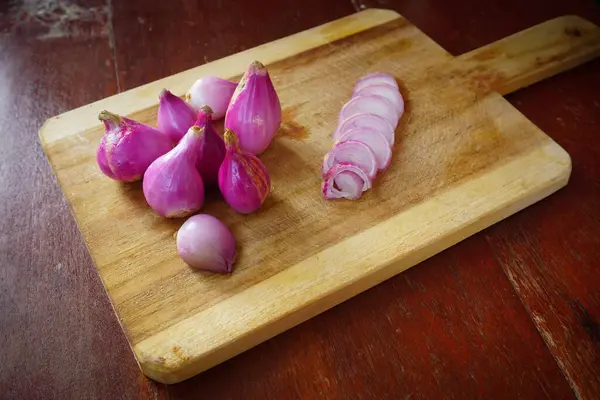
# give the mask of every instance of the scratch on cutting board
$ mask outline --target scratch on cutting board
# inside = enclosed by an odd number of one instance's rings
[[[109,31],[109,25],[108,21],[109,9],[108,5],[96,7],[83,7],[70,1],[60,0],[12,0],[9,8],[13,23],[13,30],[22,30],[35,31],[37,40],[49,40],[68,37],[73,38],[108,37]]]

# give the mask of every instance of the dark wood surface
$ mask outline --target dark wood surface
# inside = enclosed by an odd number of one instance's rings
[[[509,101],[569,152],[573,159],[572,181],[565,189],[396,277],[287,332],[186,382],[169,387],[149,381],[140,373],[69,210],[38,143],[37,131],[46,118],[104,97],[195,66],[336,19],[366,7],[394,8],[453,54],[463,53],[551,18],[575,13],[600,25],[600,6],[591,0],[553,1],[480,1],[410,0],[404,1],[320,0],[251,2],[215,1],[13,0],[0,5],[0,399],[241,399],[362,399],[503,398],[600,399],[600,144],[600,59],[508,96]]]

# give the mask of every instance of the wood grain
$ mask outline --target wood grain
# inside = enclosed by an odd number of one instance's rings
[[[471,91],[471,85],[448,85],[448,79],[434,79],[448,72],[449,56],[402,17],[389,22],[391,14],[374,10],[312,30],[275,45],[289,49],[289,55],[263,47],[258,51],[283,58],[269,65],[287,115],[280,136],[262,158],[271,173],[275,189],[261,212],[243,219],[218,201],[208,204],[204,211],[219,217],[233,229],[242,249],[237,270],[231,278],[193,273],[174,253],[173,235],[181,222],[159,219],[145,204],[138,185],[122,185],[104,178],[95,165],[95,148],[103,129],[87,129],[90,108],[106,108],[118,113],[128,98],[144,96],[149,101],[149,86],[167,85],[161,81],[50,120],[40,135],[118,314],[146,374],[159,381],[171,383],[185,379],[287,329],[401,271],[555,191],[567,182],[571,162],[566,154],[497,95]],[[306,190],[319,185],[319,173],[309,165],[318,165],[329,146],[339,107],[350,95],[351,83],[369,71],[391,71],[401,78],[409,105],[408,116],[400,127],[402,156],[380,180],[379,187],[358,203],[323,202],[317,191]],[[551,21],[523,35],[534,38],[550,38],[532,47],[539,53],[533,66],[524,56],[520,71],[518,58],[507,63],[499,54],[495,67],[516,73],[522,86],[547,76],[560,60],[571,66],[585,61],[600,51],[595,28],[584,21],[568,18]],[[168,79],[187,88],[199,74],[218,74],[217,64],[210,64]],[[332,33],[340,39],[329,44],[329,36],[321,36],[327,45],[299,53],[309,37]],[[311,139],[301,142],[286,139],[286,126],[291,123],[306,130]],[[153,124],[155,107],[132,114],[133,118]],[[242,71],[246,66],[232,61],[256,55],[251,51],[230,57],[227,63]],[[78,121],[76,130],[56,130],[65,120]],[[312,103],[310,96],[328,84],[332,89]],[[477,198],[471,209],[464,210],[464,203]],[[578,29],[581,34],[573,37],[565,29]],[[502,43],[496,46],[511,51],[510,44]],[[555,55],[550,62],[539,61],[548,55]],[[345,37],[356,32],[356,25],[368,30]]]
[[[522,237],[537,245],[535,263],[520,262],[519,270],[530,284],[517,287],[523,303],[544,319],[545,334],[554,338],[552,352],[582,399],[595,399],[598,386],[598,346],[594,344],[590,321],[577,315],[596,317],[599,306],[591,288],[600,278],[595,250],[600,230],[598,223],[598,147],[595,135],[599,127],[596,89],[600,84],[597,60],[508,96],[509,101],[570,153],[574,161],[570,184],[553,196],[485,231],[490,247],[478,235],[296,327],[188,381],[168,387],[170,399],[208,397],[216,399],[263,398],[426,398],[466,398],[499,397],[479,395],[491,384],[507,398],[569,398],[563,377],[534,334],[521,335],[534,325],[497,268],[523,259],[514,246],[496,251],[503,264],[494,261],[493,249]],[[92,264],[50,170],[37,144],[36,132],[44,118],[116,92],[117,85],[108,58],[95,56],[97,48],[110,49],[108,36],[96,37],[107,25],[89,14],[75,15],[59,39],[41,41],[49,27],[30,20],[15,31],[16,1],[0,3],[0,79],[4,102],[0,108],[0,211],[0,254],[1,354],[0,383],[3,398],[85,399],[162,397],[164,390],[136,377],[136,367]],[[260,43],[343,16],[350,1],[344,0],[304,4],[268,1],[249,21],[270,20],[259,28],[231,17],[232,12],[214,13],[209,44],[192,59],[188,53],[198,40],[150,1],[113,2],[114,44],[122,86],[127,88],[198,65],[206,54],[208,61]],[[452,54],[461,54],[558,16],[576,13],[600,25],[600,8],[592,0],[551,1],[429,1],[357,0],[351,4],[395,8]],[[509,316],[497,327],[510,326],[500,338],[487,334],[469,347],[477,325],[468,322],[473,314],[489,321],[508,312]],[[222,3],[235,11],[236,3],[171,1],[173,7],[193,19]],[[156,51],[147,58],[148,49],[163,42],[176,43],[182,54],[168,59]],[[459,364],[447,361],[450,352],[476,367],[476,380],[468,379]],[[60,279],[39,278],[53,259],[62,262]],[[586,312],[575,313],[559,305],[567,299],[572,304],[581,303]],[[426,334],[431,330],[451,331],[454,342]],[[99,2],[87,0],[60,1],[95,8]],[[488,288],[485,293],[465,289],[468,282]],[[403,338],[414,328],[410,336],[424,335],[407,346]],[[135,16],[143,12],[145,29],[141,29]],[[465,273],[459,274],[449,261],[450,256]],[[148,59],[143,68],[135,67],[137,59]],[[483,265],[475,275],[472,267],[481,261]],[[438,313],[441,304],[453,312]],[[22,3],[57,3],[52,1],[30,1]],[[440,360],[432,367],[427,358]],[[23,173],[34,178],[23,182]],[[549,219],[561,209],[560,218]],[[90,335],[102,338],[91,343]],[[404,336],[396,338],[398,326]],[[8,106],[12,98],[19,106]],[[121,55],[129,54],[131,64]]]
[[[600,103],[594,88],[600,86],[600,65],[597,60],[508,96],[509,101],[570,153],[573,159],[573,171],[569,185],[554,196],[488,230],[486,236],[539,330],[578,397],[582,399],[594,399],[600,397],[600,349],[595,329],[599,320],[600,301],[594,288],[600,284],[600,271],[594,246],[598,241],[598,207],[592,206],[598,203],[598,149],[596,137]],[[567,14],[583,16],[596,24],[600,24],[600,8],[597,2],[587,1],[553,2],[488,1],[479,3],[434,1],[426,2],[405,2],[385,0],[360,0],[364,6],[390,7],[400,12],[454,54],[461,54],[548,19]]]
[[[593,24],[577,16],[571,15],[550,20],[473,51],[461,55],[455,59],[464,71],[459,75],[473,91],[485,94],[491,91],[504,95],[511,93],[592,60],[600,55],[600,30]],[[443,79],[454,78],[446,75]],[[456,74],[451,69],[449,74]],[[544,43],[543,48],[538,45]]]
[[[0,294],[0,396],[4,399],[62,399],[125,398],[150,399],[156,396],[155,388],[141,374],[117,321],[112,314],[110,303],[60,189],[41,149],[36,132],[44,120],[54,115],[115,93],[114,74],[108,42],[107,17],[101,1],[90,1],[83,5],[62,3],[69,10],[79,10],[82,19],[68,22],[61,20],[64,8],[37,10],[31,3],[7,7],[4,1],[0,7],[0,130]],[[90,71],[94,71],[94,79],[89,79]]]
[[[469,399],[512,398],[535,399],[542,398],[575,399],[557,366],[552,359],[500,266],[491,256],[491,248],[483,236],[476,235],[371,289],[288,331],[232,359],[182,383],[168,386],[170,395],[176,399],[195,399],[200,392],[208,398],[237,399],[247,393],[253,398],[355,399]]]
[[[597,372],[600,361],[600,298],[598,289],[600,285],[600,218],[597,207],[600,202],[599,169],[596,161],[600,155],[600,150],[595,144],[598,130],[594,127],[600,123],[600,102],[594,88],[600,84],[600,63],[597,59],[587,67],[566,74],[556,79],[554,85],[541,84],[513,99],[534,120],[550,132],[573,156],[574,177],[564,192],[557,194],[557,199],[549,199],[493,230],[486,236],[541,333],[579,398],[592,399],[600,397],[600,377]],[[539,108],[534,100],[558,94],[564,102]],[[586,108],[596,112],[585,113]]]

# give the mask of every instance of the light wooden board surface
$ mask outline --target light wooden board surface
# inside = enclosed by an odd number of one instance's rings
[[[600,54],[600,33],[596,26],[573,15],[556,19],[455,58],[393,11],[371,9],[102,100],[48,120],[40,131],[41,143],[74,214],[124,331],[145,374],[166,384],[184,380],[251,347],[367,289],[554,192],[566,184],[572,167],[569,155],[500,96],[588,61]],[[193,81],[206,74],[237,79],[254,58],[267,64],[282,103],[285,118],[277,138],[261,157],[271,174],[274,190],[259,213],[242,217],[226,207],[217,195],[211,197],[202,211],[219,217],[234,231],[241,250],[233,275],[227,277],[192,271],[177,257],[174,234],[184,220],[166,220],[156,215],[145,203],[140,183],[122,184],[103,177],[95,162],[95,151],[104,130],[96,116],[103,108],[156,126],[158,95],[163,86],[182,96]],[[381,70],[396,75],[407,103],[406,112],[397,129],[392,165],[358,201],[324,201],[321,196],[321,158],[330,149],[340,107],[350,98],[354,82],[364,74]]]

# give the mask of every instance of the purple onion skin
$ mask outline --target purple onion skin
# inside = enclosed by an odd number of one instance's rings
[[[236,211],[243,214],[249,214],[258,210],[262,205],[270,192],[271,182],[269,174],[266,168],[258,158],[250,153],[241,150],[238,140],[234,132],[230,130],[226,130],[224,136],[227,151],[223,162],[219,170],[219,188],[227,204]]]
[[[180,218],[188,216],[200,210],[204,203],[204,185],[201,176],[196,167],[203,131],[200,127],[192,126],[175,148],[152,163],[146,172],[143,182],[143,192],[147,202],[155,212],[164,217],[171,218]]]
[[[217,132],[212,123],[212,109],[208,106],[204,106],[199,109],[198,118],[195,125],[204,129],[204,134],[202,137],[202,142],[200,148],[200,153],[196,164],[199,171],[205,184],[210,185],[218,183],[218,177],[219,169],[224,159],[226,151],[223,139]]]
[[[266,68],[259,61],[254,61],[241,79],[231,100],[225,116],[225,128],[234,131],[238,137],[242,150],[258,155],[267,149],[280,126],[282,115],[280,101]]]
[[[194,123],[196,116],[194,111],[189,104],[166,89],[164,89],[159,96],[159,103],[157,121],[158,129],[169,136],[173,142],[178,143],[188,130]]]
[[[97,152],[97,161],[100,168],[105,175],[113,179],[126,182],[133,182],[141,179],[152,162],[172,149],[174,144],[165,134],[150,126],[103,110],[99,115],[99,119],[105,124],[106,130]]]
[[[180,258],[189,265],[196,269],[225,274],[231,273],[237,256],[236,246],[236,242],[235,238],[227,226],[215,217],[207,214],[198,214],[191,217],[185,221],[177,233],[177,248]]]
[[[116,179],[115,175],[112,172],[108,164],[106,153],[106,147],[105,149],[106,143],[104,135],[97,150],[97,161],[99,166],[101,170],[104,174],[112,179]]]
[[[199,111],[202,106],[207,105],[213,110],[212,119],[217,120],[225,116],[228,106],[238,84],[235,82],[212,76],[207,76],[201,78],[194,83],[186,95],[186,100],[195,111]]]

